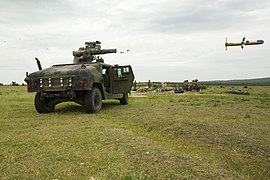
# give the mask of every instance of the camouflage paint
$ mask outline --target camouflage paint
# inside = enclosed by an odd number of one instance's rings
[[[87,63],[85,64],[73,64],[55,65],[51,67],[32,73],[28,77],[24,78],[27,83],[29,92],[51,91],[76,90],[91,90],[93,83],[102,83],[102,72],[101,74],[102,68],[101,63]]]
[[[30,74],[24,79],[27,83],[27,88],[28,92],[41,92],[41,98],[52,98],[57,103],[68,101],[77,101],[81,104],[84,91],[89,91],[96,87],[99,89],[102,95],[102,99],[113,98],[122,98],[124,94],[129,93],[132,87],[134,76],[131,66],[119,66],[117,65],[113,66],[103,63],[104,61],[102,58],[93,56],[96,55],[111,53],[116,53],[116,49],[101,49],[99,41],[94,42],[85,42],[86,48],[81,47],[78,51],[73,51],[74,59],[73,64],[64,64],[56,65]],[[106,73],[102,72],[106,69]]]

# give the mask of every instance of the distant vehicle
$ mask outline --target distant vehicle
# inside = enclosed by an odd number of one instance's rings
[[[263,40],[259,40],[253,41],[245,40],[245,37],[244,37],[241,42],[232,42],[234,43],[230,42],[227,42],[227,37],[225,42],[225,46],[227,51],[227,47],[230,46],[241,46],[242,50],[243,49],[245,45],[259,45],[264,43],[264,42]]]
[[[101,49],[100,42],[96,41],[97,42],[86,42],[85,47],[81,47],[78,51],[73,51],[74,60],[72,64],[66,64],[54,65],[46,69],[42,69],[40,62],[36,57],[39,70],[28,75],[28,72],[25,79],[28,92],[36,92],[35,99],[34,101],[37,112],[42,113],[48,113],[53,112],[57,104],[68,101],[72,101],[82,105],[84,108],[86,113],[96,113],[102,108],[102,100],[111,99],[115,99],[119,100],[121,104],[128,104],[128,96],[133,84],[134,76],[131,65],[122,66],[105,64],[103,58],[94,55],[100,55],[108,53],[116,53],[116,49]]]

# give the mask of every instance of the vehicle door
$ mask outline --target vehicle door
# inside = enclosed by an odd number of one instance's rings
[[[133,84],[134,76],[131,66],[119,66],[115,65],[117,66],[113,66],[112,89],[112,93],[115,94],[129,93],[131,89]]]

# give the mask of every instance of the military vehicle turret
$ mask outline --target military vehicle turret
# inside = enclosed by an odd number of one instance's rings
[[[34,102],[37,113],[49,113],[54,111],[56,105],[63,102],[72,101],[77,103],[83,106],[86,113],[96,113],[102,108],[102,100],[111,99],[115,99],[119,100],[121,104],[128,104],[128,94],[132,87],[134,76],[131,65],[122,66],[105,64],[103,58],[96,56],[108,53],[117,53],[116,49],[101,49],[100,42],[96,41],[97,42],[86,42],[85,47],[81,47],[78,51],[73,51],[74,60],[72,64],[64,64],[54,65],[46,69],[42,69],[40,62],[36,57],[39,70],[30,74],[26,73],[26,77],[25,80],[27,84],[27,92],[36,92]]]

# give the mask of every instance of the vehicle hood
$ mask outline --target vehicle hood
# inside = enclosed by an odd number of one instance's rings
[[[86,76],[90,74],[92,74],[96,72],[100,72],[101,70],[101,65],[99,64],[65,64],[61,65],[55,65],[51,67],[38,71],[32,73],[27,77],[32,78],[50,78],[59,77],[78,76]]]

